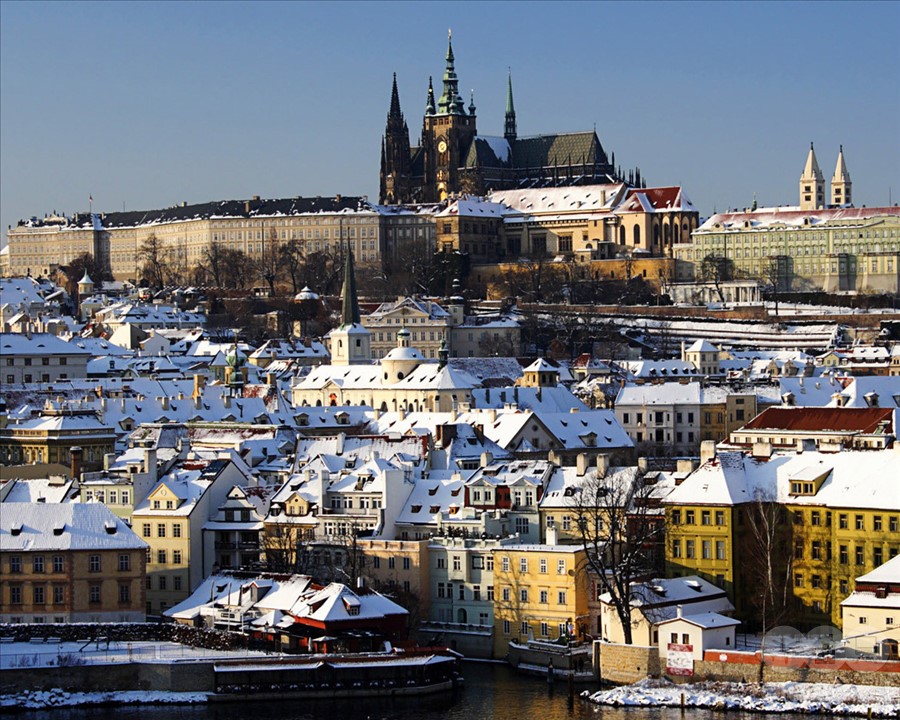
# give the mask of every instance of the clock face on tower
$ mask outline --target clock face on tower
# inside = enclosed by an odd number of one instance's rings
[[[447,144],[446,142],[443,138],[439,140],[437,147],[439,153],[445,153],[447,150]]]

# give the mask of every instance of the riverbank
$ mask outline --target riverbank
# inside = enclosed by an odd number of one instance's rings
[[[5,694],[0,697],[0,710],[6,713],[16,710],[26,710],[77,707],[104,707],[138,705],[192,705],[208,703],[209,693],[138,691],[92,692],[68,692],[61,689],[26,691],[14,694]]]
[[[759,685],[748,683],[711,682],[676,685],[664,680],[647,679],[634,684],[592,693],[586,691],[582,696],[599,705],[619,707],[682,707],[700,709],[771,713],[817,713],[834,715],[900,718],[900,688],[892,687],[790,682]]]

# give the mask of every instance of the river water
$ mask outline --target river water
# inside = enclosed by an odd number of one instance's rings
[[[687,710],[683,716],[679,709],[615,708],[600,708],[576,697],[570,707],[565,682],[549,686],[545,679],[520,676],[507,666],[489,663],[465,662],[462,667],[466,685],[458,691],[419,698],[391,699],[372,698],[349,701],[319,701],[249,702],[192,706],[138,706],[113,708],[67,709],[30,712],[14,716],[23,720],[219,720],[418,720],[626,720],[718,720],[723,714],[711,711]],[[727,715],[727,720],[758,720],[763,716],[734,712]],[[577,692],[591,686],[576,686]]]

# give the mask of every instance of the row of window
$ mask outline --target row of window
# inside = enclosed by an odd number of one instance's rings
[[[381,569],[381,563],[382,557],[376,556],[372,558],[373,569]],[[411,567],[411,559],[408,557],[402,557],[402,568],[408,571]],[[387,560],[387,565],[388,569],[395,569],[396,565],[396,557],[389,557]]]
[[[86,503],[95,500],[101,503],[130,505],[131,499],[131,493],[129,489],[116,490],[116,489],[103,490],[95,489],[86,489],[84,497]]]
[[[566,622],[557,624],[558,637],[568,636],[571,629]],[[550,623],[546,621],[541,621],[539,627],[539,632],[541,637],[549,637],[550,627]],[[527,621],[520,622],[520,634],[527,637],[531,631],[531,624]],[[506,636],[511,634],[511,622],[508,620],[503,620],[503,632]]]
[[[656,411],[647,413],[647,424],[653,423],[659,425],[669,422],[671,419],[671,413],[667,412]],[[675,416],[677,424],[682,424],[686,416],[687,424],[694,424],[695,416],[695,412],[676,412]],[[635,423],[639,425],[644,423],[644,412],[637,412],[635,415]],[[623,424],[630,424],[630,413],[626,412],[623,415]]]
[[[538,602],[541,604],[549,604],[550,590],[540,589],[538,596]],[[523,603],[529,602],[530,593],[528,588],[519,588],[518,600]],[[503,586],[501,594],[503,602],[510,602],[512,599],[512,588]],[[557,604],[561,605],[565,605],[567,601],[567,591],[560,589],[557,593]]]
[[[158,590],[165,591],[169,589],[168,576],[161,574],[156,576],[157,580],[156,584]],[[182,577],[179,575],[172,575],[172,588],[174,591],[178,591],[182,590]],[[153,589],[153,576],[149,574],[146,578],[146,587],[149,591]]]
[[[709,510],[703,510],[700,514],[700,525],[709,526],[713,525],[713,518],[715,526],[724,526],[726,523],[726,514],[724,510],[718,510],[714,512]],[[679,508],[671,511],[671,524],[676,525],[684,524],[691,525],[696,524],[696,510],[685,510],[682,517],[682,512]]]
[[[494,586],[486,586],[486,592],[484,597],[482,597],[481,585],[477,584],[472,586],[471,601],[494,601]],[[454,583],[437,582],[437,595],[438,599],[453,599],[454,595]],[[458,584],[456,589],[457,591],[457,599],[462,601],[467,600],[465,584]]]
[[[715,549],[715,560],[726,560],[726,544],[724,540],[716,540],[714,545],[712,540],[703,540],[701,543],[701,557],[705,560],[713,560],[713,546]],[[693,559],[697,558],[696,550],[697,546],[696,541],[692,539],[688,539],[684,541],[684,554],[682,555],[682,539],[676,539],[672,541],[671,552],[673,558],[682,558]]]
[[[156,532],[157,530],[156,537],[161,538],[167,537],[168,527],[167,523],[157,523]],[[175,538],[182,538],[182,527],[181,523],[174,523],[171,525],[172,537]],[[148,522],[144,522],[142,525],[142,535],[144,538],[148,538],[152,537],[152,523]]]
[[[164,549],[158,549],[156,552],[156,562],[159,564],[167,564],[168,556],[168,551]],[[177,565],[183,564],[183,554],[181,550],[177,549],[172,551],[172,564]],[[153,560],[152,551],[149,547],[147,550],[147,562],[152,564]]]
[[[61,605],[66,603],[66,585],[55,585],[48,587],[34,584],[31,588],[31,604],[36,605],[45,605],[51,602],[55,605]],[[9,605],[22,605],[24,601],[24,591],[23,586],[13,584],[9,585]],[[90,604],[99,604],[101,600],[101,583],[91,583],[88,590],[88,599]],[[131,590],[130,583],[118,583],[118,602],[127,604],[131,599]]]
[[[25,357],[23,360],[23,366],[32,366],[33,361],[38,358]],[[40,357],[41,365],[48,366],[51,364],[51,357]],[[68,358],[64,356],[58,358],[58,365],[67,365]],[[16,358],[8,357],[6,360],[6,366],[14,366]]]
[[[47,572],[62,573],[66,571],[66,556],[56,555],[52,556],[48,564],[44,555],[32,555],[31,560],[31,572],[38,574]],[[11,574],[23,572],[23,565],[22,556],[12,555],[9,559],[9,570]],[[102,571],[102,556],[98,554],[91,554],[88,558],[89,572],[98,572]],[[122,553],[118,555],[118,571],[131,571],[131,555]]]
[[[555,572],[559,575],[565,575],[567,571],[567,564],[565,559],[558,559]],[[529,566],[529,559],[525,557],[519,557],[518,569],[520,573],[527,573]],[[538,569],[540,573],[545,574],[548,572],[548,562],[546,558],[539,558],[538,563]],[[501,568],[503,572],[510,572],[511,562],[509,556],[503,556],[501,560]]]
[[[810,544],[810,555],[812,560],[823,560],[830,561],[832,557],[832,542],[823,542],[815,540]],[[838,561],[840,565],[850,565],[850,549],[849,545],[839,544]],[[858,566],[865,566],[865,547],[857,544],[854,548],[854,564]],[[884,563],[884,549],[876,546],[872,551],[873,566],[878,567]],[[796,540],[794,547],[794,558],[798,560],[805,559],[805,547],[802,540]],[[888,553],[889,559],[895,557],[898,553],[898,547],[891,547]]]
[[[877,533],[885,530],[884,516],[879,514],[871,516],[871,529]],[[900,532],[900,516],[891,515],[887,519],[888,530],[893,533]],[[867,529],[864,514],[853,514],[853,529],[863,531]],[[850,529],[850,513],[838,513],[838,529]],[[811,510],[809,518],[810,525],[822,526],[823,514],[818,510]],[[805,510],[795,510],[793,517],[795,525],[804,525]],[[824,526],[831,527],[832,521],[832,512],[826,511],[824,515]]]

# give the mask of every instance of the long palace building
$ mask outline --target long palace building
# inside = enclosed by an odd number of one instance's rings
[[[108,266],[116,280],[135,279],[139,273],[139,249],[153,235],[186,267],[196,266],[212,243],[244,252],[252,258],[261,257],[268,242],[281,244],[294,240],[302,241],[304,254],[335,249],[340,242],[349,243],[357,259],[364,264],[378,263],[391,254],[398,243],[410,240],[423,241],[433,248],[435,231],[431,207],[387,207],[371,204],[363,197],[327,197],[233,200],[190,205],[186,203],[158,210],[103,213],[77,213],[71,216],[54,215],[22,221],[8,230],[8,244],[0,256],[0,272],[4,275],[49,275],[57,266],[64,266],[86,251]]]

